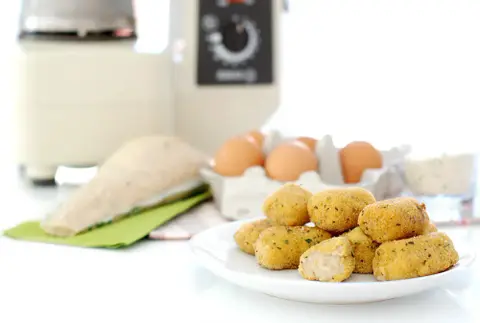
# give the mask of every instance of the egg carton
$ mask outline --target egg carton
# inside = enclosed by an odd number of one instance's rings
[[[402,178],[402,167],[404,159],[410,151],[410,146],[395,147],[387,151],[381,151],[383,159],[383,169],[369,169],[365,170],[360,183],[354,184],[344,184],[339,156],[339,149],[334,146],[332,137],[328,135],[318,141],[315,150],[319,163],[319,171],[310,171],[303,173],[295,183],[314,193],[329,188],[352,187],[362,187],[370,191],[378,201],[400,195],[404,188],[404,182]],[[255,166],[246,170],[242,176],[234,177],[225,177],[218,174],[211,168],[205,168],[201,170],[201,174],[204,179],[211,187],[215,203],[220,212],[227,218],[231,220],[240,220],[254,218],[260,216],[263,202],[271,194],[280,188],[285,182],[274,180],[268,177],[263,167]],[[263,150],[266,155],[280,143],[294,139],[282,137],[279,132],[275,131],[266,136]]]

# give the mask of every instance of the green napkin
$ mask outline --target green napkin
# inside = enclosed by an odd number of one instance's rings
[[[5,235],[15,239],[39,242],[87,247],[122,248],[131,245],[147,236],[152,230],[163,224],[178,215],[185,212],[191,208],[211,197],[210,192],[204,192],[192,197],[144,211],[140,213],[126,217],[117,221],[71,237],[64,238],[52,236],[45,233],[40,226],[40,222],[36,221],[26,222],[5,231]]]

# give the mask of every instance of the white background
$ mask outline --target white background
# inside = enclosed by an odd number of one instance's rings
[[[282,55],[283,65],[283,105],[270,124],[290,134],[320,136],[327,133],[333,134],[338,144],[342,145],[352,140],[369,140],[380,148],[400,143],[415,144],[417,148],[444,151],[462,148],[477,149],[477,111],[480,106],[480,1],[471,0],[291,0],[291,11],[284,15]],[[13,1],[4,6],[0,14],[0,43],[3,47],[0,53],[0,96],[2,103],[0,118],[0,143],[5,147],[11,147],[12,110],[8,60],[5,54],[17,24],[17,16],[20,1]],[[150,6],[153,10],[139,10],[149,21],[140,25],[147,31],[146,23],[167,26],[168,16],[162,5],[168,0],[139,0],[144,9]]]
[[[285,16],[284,35],[284,105],[274,123],[291,132],[297,134],[308,132],[314,136],[332,132],[340,145],[352,140],[368,140],[382,147],[401,142],[413,143],[422,148],[427,147],[437,150],[457,149],[459,145],[477,148],[477,112],[480,105],[480,1],[470,0],[364,0],[360,1],[352,0],[291,0],[291,13]]]

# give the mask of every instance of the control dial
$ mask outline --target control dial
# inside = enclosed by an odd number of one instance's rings
[[[210,48],[214,55],[214,59],[219,60],[228,65],[238,65],[252,58],[253,58],[259,47],[260,41],[259,33],[254,23],[247,19],[235,16],[228,23],[221,25],[218,29],[207,36],[211,45]]]
[[[245,49],[248,44],[249,35],[245,28],[244,22],[238,23],[230,22],[221,29],[222,38],[222,42],[225,47],[231,52],[236,53],[240,52]]]

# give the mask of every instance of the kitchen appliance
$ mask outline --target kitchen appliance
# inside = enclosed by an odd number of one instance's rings
[[[24,0],[20,22],[19,38],[15,59],[18,80],[16,98],[18,163],[24,166],[26,177],[38,184],[52,183],[58,166],[91,166],[100,164],[125,141],[138,136],[153,134],[178,135],[203,151],[211,154],[227,138],[241,132],[261,127],[279,106],[279,34],[280,18],[284,3],[280,0],[145,0],[132,3],[126,0]]]

